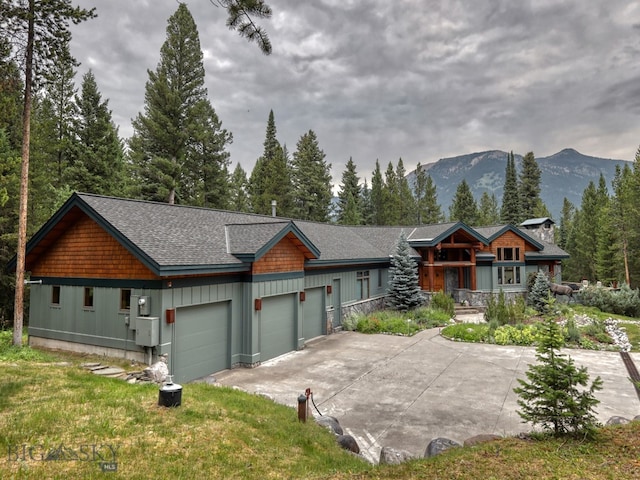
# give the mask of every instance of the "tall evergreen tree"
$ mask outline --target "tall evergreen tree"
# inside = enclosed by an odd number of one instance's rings
[[[571,230],[573,222],[573,218],[575,213],[575,208],[573,204],[565,197],[564,198],[559,227],[556,231],[556,243],[561,247],[559,248],[565,249],[567,244],[569,233]]]
[[[417,210],[416,200],[412,192],[406,177],[406,172],[402,158],[399,158],[396,168],[396,172],[395,179],[397,183],[397,193],[399,202],[398,223],[400,225],[415,225],[416,222]]]
[[[219,129],[220,125],[213,109],[208,102],[204,81],[203,57],[196,25],[186,4],[180,3],[176,12],[168,20],[167,37],[161,49],[160,61],[155,72],[148,71],[149,78],[145,88],[145,110],[133,120],[134,134],[130,140],[131,156],[135,165],[141,190],[140,195],[145,198],[173,203],[179,200],[184,203],[198,204],[196,192],[206,190],[202,185],[204,176],[202,155],[195,154],[204,152],[209,157],[213,152],[226,160],[223,149],[230,139],[224,131],[216,130],[213,134],[210,129]],[[198,172],[198,178],[194,180],[193,172]]]
[[[45,74],[64,53],[64,48],[68,46],[71,37],[69,22],[77,24],[95,16],[94,11],[73,7],[70,0],[6,0],[0,3],[0,38],[10,38],[20,47],[16,49],[23,56],[19,64],[24,65],[24,89],[22,114],[20,198],[18,220],[18,234],[16,262],[16,276],[15,287],[13,345],[22,346],[22,333],[24,310],[24,286],[27,228],[27,206],[28,202],[32,91],[34,85],[41,79],[34,70],[37,64],[39,74]]]
[[[21,117],[22,111],[21,100],[24,87],[20,75],[20,71],[17,63],[11,56],[11,45],[7,39],[0,37],[0,130],[4,130],[7,144],[10,148],[19,150],[21,139]]]
[[[465,179],[463,179],[458,186],[451,205],[450,208],[450,221],[460,221],[471,226],[476,225],[478,217],[478,210],[477,205],[470,188]]]
[[[567,251],[571,257],[565,262],[568,269],[574,279],[580,279],[585,278],[591,281],[596,280],[595,263],[597,252],[597,241],[595,232],[600,226],[598,222],[600,218],[597,191],[594,183],[591,181],[583,193],[580,211],[575,216],[571,233],[567,242]]]
[[[520,214],[518,219],[518,223],[526,219],[535,218],[536,209],[541,201],[540,196],[540,191],[541,171],[535,159],[533,152],[529,152],[523,157],[522,166],[522,170],[520,176],[518,189],[520,201]]]
[[[416,179],[414,193],[416,201],[416,208],[417,224],[434,224],[444,221],[444,215],[441,207],[437,199],[437,188],[431,177],[419,162],[416,167]]]
[[[292,177],[294,188],[295,207],[296,217],[305,220],[325,222],[329,220],[332,195],[331,176],[330,172],[331,164],[326,163],[324,153],[319,147],[317,138],[312,129],[302,135],[297,144],[297,149],[293,156],[292,167]]]
[[[494,225],[500,222],[500,217],[497,200],[494,194],[489,195],[487,191],[484,191],[481,197],[478,209],[478,213],[477,226],[483,226]]]
[[[520,197],[518,187],[518,181],[514,155],[512,151],[508,156],[505,174],[505,182],[503,192],[502,204],[500,214],[501,222],[507,224],[518,225],[520,222],[521,213],[520,202]]]
[[[400,225],[400,221],[401,207],[400,203],[399,182],[392,162],[389,162],[385,173],[384,185],[382,190],[383,194],[382,211],[382,225]]]
[[[271,215],[271,202],[276,200],[278,215],[293,217],[295,213],[293,201],[293,186],[286,148],[282,147],[276,137],[276,126],[272,109],[269,114],[266,130],[263,155],[256,162],[249,180],[249,190],[253,213]]]
[[[239,163],[237,164],[231,176],[230,189],[230,201],[229,208],[233,211],[248,213],[251,212],[251,206],[248,193],[248,188],[249,184],[246,173]]]
[[[77,137],[76,153],[70,166],[65,173],[65,178],[72,189],[84,192],[117,196],[125,194],[126,176],[123,147],[106,100],[102,100],[95,77],[90,69],[83,77],[80,96],[76,96],[75,101],[78,111],[75,129]]]
[[[362,202],[362,189],[359,183],[359,178],[356,170],[356,166],[351,157],[346,164],[346,168],[342,175],[342,180],[338,196],[338,207],[337,223],[344,225],[360,225],[364,223],[363,207]]]
[[[385,202],[384,194],[385,186],[380,167],[379,161],[376,159],[375,167],[372,176],[371,192],[370,196],[371,200],[371,208],[372,216],[371,214],[372,225],[385,225],[385,215],[384,200]]]
[[[369,187],[366,179],[365,179],[362,187],[361,200],[362,207],[363,223],[366,225],[375,225],[374,218],[374,209],[372,199],[372,191]]]
[[[208,101],[204,100],[197,103],[194,109],[194,122],[191,139],[188,149],[188,155],[190,168],[186,173],[185,197],[190,204],[212,208],[227,209],[229,205],[230,173],[229,174],[230,155],[225,146],[232,142],[232,136],[222,125],[214,109]]]
[[[633,239],[638,235],[637,231],[633,227],[634,222],[633,218],[637,209],[635,205],[637,193],[634,188],[634,184],[632,171],[630,167],[626,165],[622,169],[617,165],[613,183],[613,187],[614,193],[611,206],[611,222],[614,232],[615,247],[619,253],[619,258],[621,259],[624,273],[620,275],[628,285],[631,285],[631,281],[630,258],[632,254],[631,247],[633,243]]]
[[[53,187],[60,188],[65,185],[64,176],[67,166],[73,163],[75,150],[74,139],[74,122],[77,115],[77,108],[73,98],[77,92],[74,82],[78,62],[71,56],[68,43],[62,47],[58,62],[45,74],[44,79],[46,90],[43,94],[51,103],[56,131],[55,142],[52,146],[56,157],[49,159],[47,168],[52,179]],[[53,164],[55,168],[51,168]]]

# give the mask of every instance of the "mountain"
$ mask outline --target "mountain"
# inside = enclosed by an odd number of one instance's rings
[[[584,155],[574,149],[568,148],[548,157],[535,158],[541,171],[541,197],[552,214],[555,221],[559,222],[564,196],[579,209],[583,192],[591,180],[597,185],[601,173],[605,176],[610,194],[612,190],[611,183],[614,177],[616,165],[633,164],[629,161],[606,159]],[[508,152],[495,150],[442,159],[424,166],[437,187],[438,200],[447,216],[450,205],[460,182],[465,178],[478,203],[484,191],[495,194],[499,207],[502,203],[505,171]],[[518,176],[521,170],[522,155],[514,154]],[[415,170],[408,174],[407,178],[412,189],[415,183]]]

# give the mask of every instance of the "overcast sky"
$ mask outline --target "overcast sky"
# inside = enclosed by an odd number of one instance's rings
[[[259,21],[270,36],[274,52],[269,56],[225,26],[226,12],[205,0],[186,1],[197,25],[204,54],[208,96],[224,127],[235,136],[229,149],[233,166],[239,162],[249,175],[262,150],[269,110],[274,111],[278,139],[292,154],[301,135],[313,129],[332,169],[333,181],[339,185],[347,160],[352,156],[360,176],[368,179],[377,158],[384,172],[388,163],[402,158],[407,170],[445,157],[496,149],[545,157],[570,146],[587,155],[633,161],[640,142],[640,1],[613,0],[266,0],[273,10],[273,18]],[[132,135],[131,119],[143,110],[147,69],[156,70],[168,20],[178,7],[176,0],[73,0],[74,5],[97,8],[98,17],[73,28],[72,54],[80,61],[77,82],[90,67],[124,139]]]

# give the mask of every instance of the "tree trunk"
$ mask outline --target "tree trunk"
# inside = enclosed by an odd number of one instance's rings
[[[30,143],[30,121],[31,113],[34,37],[34,0],[29,0],[29,19],[25,69],[25,81],[22,134],[22,155],[19,209],[16,273],[13,336],[13,345],[22,347],[22,339],[24,308],[25,271],[27,220],[28,185]]]

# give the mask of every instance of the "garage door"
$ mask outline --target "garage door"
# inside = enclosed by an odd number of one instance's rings
[[[175,327],[175,344],[172,365],[175,382],[182,383],[225,369],[229,367],[229,337],[228,333],[229,301],[188,307],[178,308],[176,312]]]
[[[305,301],[303,305],[303,336],[306,341],[324,334],[325,313],[324,301],[323,303],[325,287],[319,287],[305,290]]]
[[[295,308],[297,300],[297,294],[290,294],[271,297],[266,297],[262,300],[261,323],[261,343],[260,347],[261,353],[260,357],[262,361],[270,359],[291,351],[295,350],[297,345],[296,334],[296,327]]]

